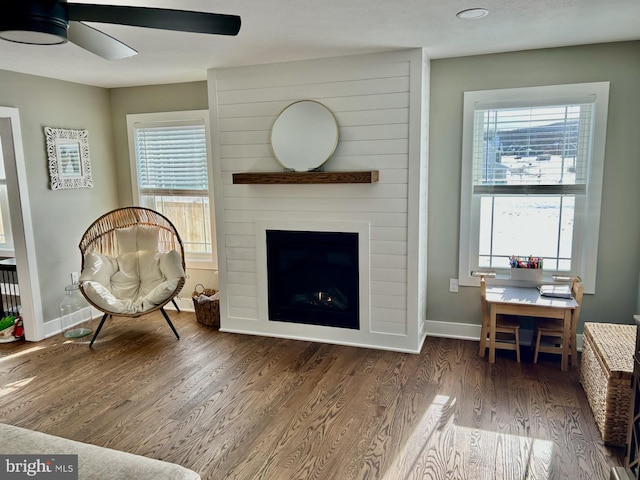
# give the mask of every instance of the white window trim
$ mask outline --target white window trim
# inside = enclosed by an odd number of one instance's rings
[[[134,126],[141,124],[151,127],[155,122],[159,125],[165,123],[197,120],[204,124],[207,144],[207,156],[208,190],[210,209],[211,238],[213,242],[211,260],[198,260],[189,258],[185,260],[187,267],[195,269],[217,269],[218,262],[217,258],[216,233],[212,167],[210,122],[208,110],[192,110],[190,111],[160,112],[154,113],[132,114],[126,114],[129,149],[129,159],[133,200],[138,203],[140,196],[138,181],[134,135]]]
[[[15,257],[15,252],[11,222],[11,214],[9,204],[9,194],[7,186],[6,170],[4,166],[4,156],[2,146],[2,142],[0,142],[0,162],[3,162],[2,167],[4,174],[0,179],[0,188],[4,187],[5,191],[3,195],[0,191],[0,210],[4,224],[4,231],[7,242],[0,242],[0,256],[5,257]]]
[[[472,215],[472,179],[473,115],[476,104],[524,106],[564,103],[595,96],[595,111],[593,145],[593,153],[586,197],[586,216],[576,210],[576,215],[573,238],[575,247],[577,242],[583,242],[577,246],[581,254],[576,272],[582,279],[586,293],[595,293],[597,258],[604,164],[609,91],[609,81],[588,83],[464,92],[464,99],[460,223],[459,284],[465,286],[479,286],[479,278],[471,275],[473,267],[471,260],[474,250],[477,250],[477,238],[471,239],[478,230],[478,219]],[[576,207],[580,201],[576,200]]]
[[[15,252],[12,228],[11,223],[11,214],[9,204],[9,195],[7,190],[5,194],[0,194],[0,209],[4,223],[5,236],[8,241],[0,244],[0,256],[5,257],[15,257]],[[6,187],[7,183],[6,179],[0,179],[0,186]],[[0,155],[0,161],[2,161],[2,157]]]

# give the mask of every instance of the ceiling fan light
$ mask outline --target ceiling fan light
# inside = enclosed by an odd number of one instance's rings
[[[9,41],[17,43],[41,45],[52,45],[64,43],[67,41],[66,35],[62,36],[58,34],[39,31],[25,30],[8,30],[0,32],[0,38]]]
[[[39,2],[25,2],[16,4],[13,15],[4,15],[0,20],[0,38],[17,43],[44,45],[52,45],[67,42],[67,26],[68,20],[66,11],[62,5],[67,2],[44,5]]]

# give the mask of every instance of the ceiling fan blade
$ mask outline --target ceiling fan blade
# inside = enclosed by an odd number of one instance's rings
[[[127,58],[136,55],[138,52],[116,39],[100,31],[81,22],[75,21],[70,21],[67,34],[69,41],[87,50],[108,60],[117,60]]]
[[[106,5],[67,3],[69,20],[118,24],[142,27],[210,34],[237,35],[242,21],[239,16],[222,14],[144,7]]]

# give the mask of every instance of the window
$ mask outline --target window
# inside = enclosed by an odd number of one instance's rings
[[[510,255],[543,257],[545,274],[578,275],[583,279],[586,291],[592,293],[595,288],[595,275],[608,99],[608,82],[597,83],[468,92],[464,96],[463,154],[461,202],[460,283],[468,285],[477,284],[470,274],[476,270],[494,271],[498,274],[508,274]]]
[[[9,204],[7,188],[7,182],[4,165],[4,159],[1,141],[0,144],[0,256],[5,256],[14,257],[14,247],[11,226]]]
[[[209,136],[208,111],[189,111],[152,114],[127,115],[130,150],[132,169],[133,196],[141,205],[162,213],[173,222],[182,239],[185,251],[186,261],[193,267],[199,266],[204,268],[213,266],[215,255],[212,214],[209,166],[209,151],[207,143]]]

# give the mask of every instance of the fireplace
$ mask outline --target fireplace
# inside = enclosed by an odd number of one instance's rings
[[[347,232],[266,230],[268,306],[269,321],[299,323],[353,329],[359,329],[360,308],[359,303],[359,272],[358,233]]]

